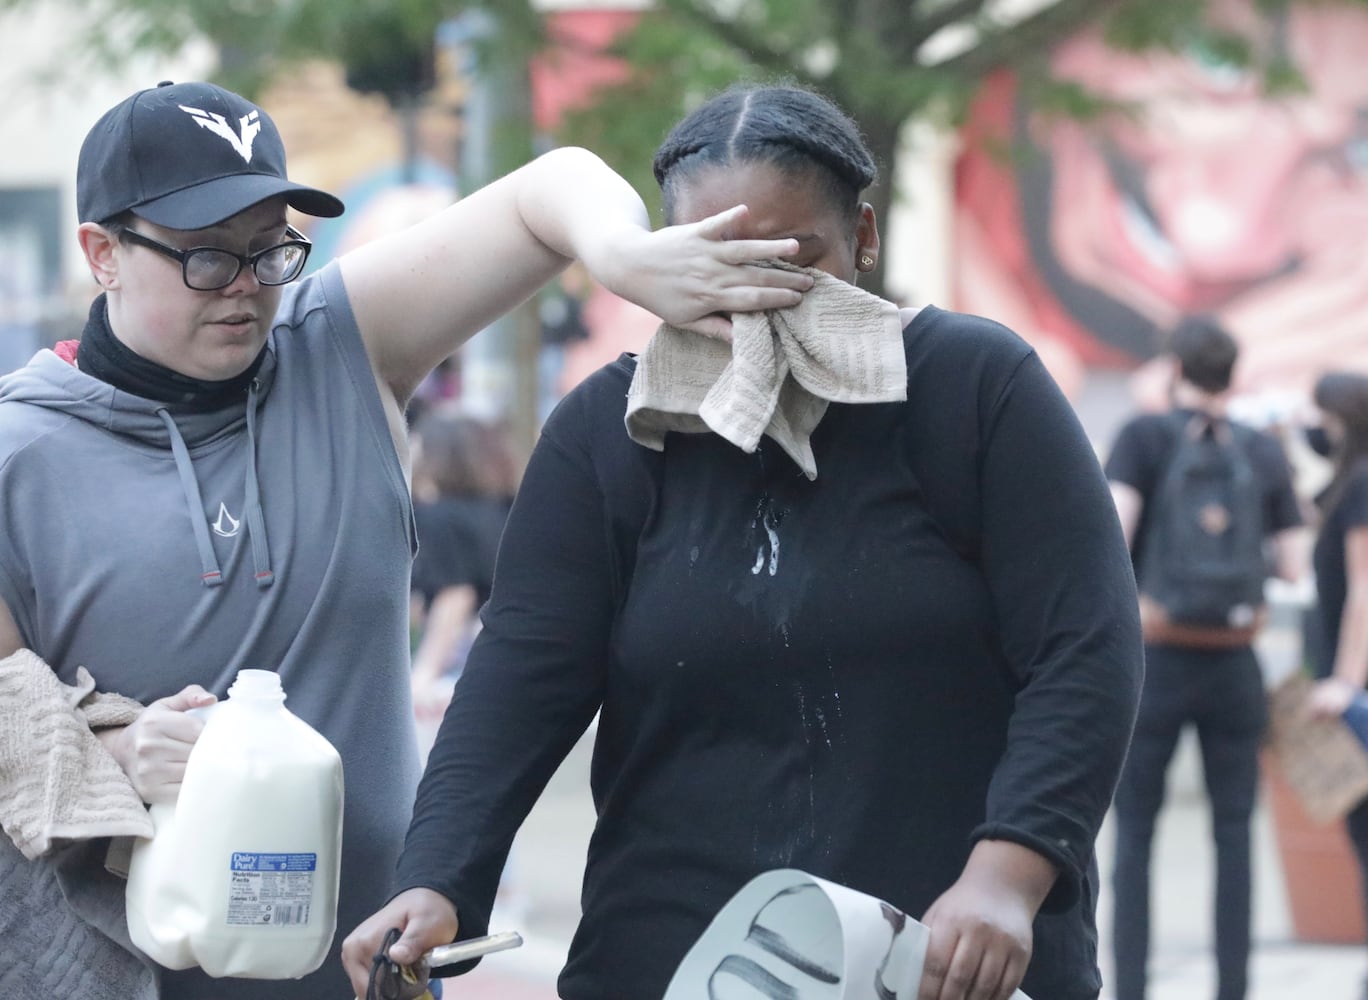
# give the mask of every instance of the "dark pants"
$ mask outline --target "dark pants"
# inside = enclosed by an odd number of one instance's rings
[[[1309,664],[1318,679],[1330,675],[1333,666],[1332,659],[1334,651],[1326,634],[1319,606],[1313,605],[1305,611],[1303,623],[1303,642]],[[1368,799],[1364,799],[1344,817],[1345,828],[1358,862],[1361,890],[1366,921],[1368,921]],[[1368,983],[1365,983],[1363,995],[1368,998]]]
[[[1259,778],[1258,754],[1267,716],[1265,688],[1257,659],[1251,649],[1210,651],[1147,646],[1145,679],[1135,732],[1115,798],[1116,850],[1113,887],[1115,910],[1113,933],[1116,1000],[1145,1000],[1150,930],[1150,861],[1155,823],[1164,799],[1166,771],[1182,729],[1190,722],[1197,730],[1211,812],[1216,861],[1214,917],[1219,1000],[1243,1000],[1246,992],[1251,929],[1251,866],[1250,831]]]
[[[1365,799],[1345,816],[1345,826],[1359,865],[1360,883],[1364,906],[1365,920],[1368,920],[1368,799]],[[1368,996],[1368,984],[1365,984],[1365,995]]]

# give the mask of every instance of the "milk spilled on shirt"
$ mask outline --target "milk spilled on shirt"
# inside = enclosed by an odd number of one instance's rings
[[[320,734],[284,707],[285,696],[275,672],[249,669],[239,672],[225,700],[203,711],[207,722],[191,753],[177,803],[152,805],[153,837],[135,842],[126,893],[128,927],[133,944],[166,969],[202,968],[208,975],[266,979],[298,978],[321,966],[335,933],[342,830],[343,779],[341,760],[335,748]]]

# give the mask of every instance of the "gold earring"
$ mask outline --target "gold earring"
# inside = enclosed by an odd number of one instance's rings
[[[862,254],[860,258],[860,265],[866,269],[872,269],[875,263],[874,258],[868,254]]]

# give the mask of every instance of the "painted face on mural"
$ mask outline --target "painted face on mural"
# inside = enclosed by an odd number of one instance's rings
[[[1242,360],[1236,378],[1247,389],[1288,381],[1307,384],[1329,356],[1342,366],[1347,350],[1368,367],[1368,177],[1368,76],[1359,69],[1368,50],[1368,11],[1337,5],[1296,5],[1276,18],[1260,14],[1248,0],[1217,0],[1212,9],[1217,24],[1252,40],[1257,53],[1289,57],[1309,85],[1304,93],[1268,97],[1260,72],[1241,69],[1196,46],[1179,53],[1122,54],[1108,47],[1097,32],[1082,33],[1055,50],[1055,72],[1103,95],[1144,108],[1138,115],[1113,115],[1097,122],[1018,120],[1018,125],[1045,156],[1018,174],[1029,253],[1056,298],[1092,336],[1136,361],[1153,354],[1161,334],[1185,314],[1215,312],[1242,342]]]

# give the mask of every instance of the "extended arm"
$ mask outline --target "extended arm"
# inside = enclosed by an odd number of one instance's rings
[[[441,943],[484,934],[506,850],[542,788],[601,704],[613,608],[603,500],[586,455],[576,442],[563,443],[561,430],[581,423],[573,395],[552,417],[528,465],[501,542],[493,591],[483,614],[484,622],[428,760],[397,874],[398,897],[347,937],[342,956],[353,983],[363,987],[370,960],[389,926],[405,932],[390,954],[404,962]]]
[[[795,241],[725,241],[733,216],[652,232],[644,205],[634,190],[596,156],[582,149],[564,148],[549,153],[464,198],[429,219],[351,251],[340,262],[348,294],[379,381],[402,403],[430,370],[474,334],[525,299],[575,257],[581,258],[594,278],[608,288],[673,323],[722,333],[727,324],[709,314],[789,306],[810,283],[809,277],[771,268],[750,268],[737,265],[796,252]]]
[[[456,651],[471,631],[477,611],[477,594],[474,586],[466,583],[441,588],[433,597],[424,622],[422,637],[413,659],[411,679],[416,712],[440,714],[445,705],[445,697],[438,692],[441,679],[451,668]]]
[[[1002,383],[987,383],[981,404],[982,566],[997,611],[1004,657],[1020,684],[1003,754],[990,785],[985,822],[975,833],[977,844],[960,878],[926,913],[932,936],[920,1000],[1004,998],[1018,985],[1031,955],[1031,923],[1040,908],[1059,909],[1075,904],[1120,770],[1137,704],[1142,657],[1134,579],[1114,503],[1082,428],[1036,357],[1030,356]]]
[[[1285,529],[1274,534],[1271,543],[1274,569],[1278,578],[1290,583],[1295,583],[1303,578],[1308,571],[1311,540],[1311,533],[1306,527],[1298,526]]]
[[[1346,601],[1334,663],[1333,675],[1351,684],[1357,690],[1362,690],[1368,677],[1368,527],[1359,527],[1348,532],[1345,544],[1348,585]]]
[[[1020,365],[995,403],[982,462],[983,566],[999,617],[1003,652],[1020,684],[1005,751],[990,790],[987,827],[1044,852],[1062,868],[1057,903],[1065,904],[1086,872],[1097,831],[1110,804],[1138,704],[1143,658],[1135,583],[1126,543],[1096,457],[1073,412],[1034,357]]]
[[[1132,549],[1143,506],[1143,498],[1139,490],[1128,484],[1114,480],[1109,482],[1110,490],[1122,530],[1127,550]]]
[[[1303,502],[1297,491],[1293,472],[1281,436],[1270,433],[1267,439],[1276,455],[1269,463],[1271,469],[1276,470],[1276,477],[1269,496],[1266,516],[1272,533],[1269,544],[1273,573],[1280,579],[1289,583],[1296,583],[1306,578],[1310,570],[1310,557],[1314,539],[1311,530],[1307,527]]]

